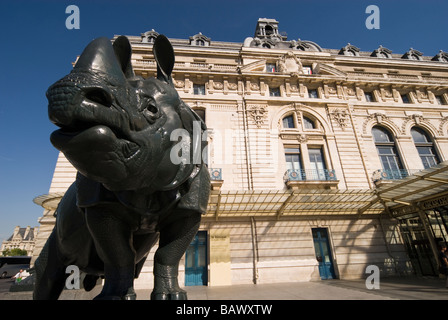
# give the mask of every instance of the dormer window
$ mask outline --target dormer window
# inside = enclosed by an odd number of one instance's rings
[[[210,46],[211,39],[201,33],[199,33],[191,37],[190,38],[190,45],[195,46]]]
[[[371,56],[373,57],[384,58],[392,58],[392,51],[380,45],[380,47],[372,52]]]
[[[355,46],[354,46],[349,43],[345,46],[346,47],[341,48],[338,54],[340,55],[353,56],[359,56],[360,49]]]
[[[150,31],[148,31],[142,34],[141,33],[142,43],[148,43],[153,44],[156,38],[158,37],[159,33],[158,33],[153,29]]]
[[[423,54],[417,50],[416,50],[412,48],[402,56],[402,59],[417,60],[422,60],[422,58]]]

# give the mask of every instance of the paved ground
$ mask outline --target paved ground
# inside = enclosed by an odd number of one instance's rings
[[[445,280],[436,278],[400,277],[402,278],[383,278],[380,282],[380,289],[366,289],[365,280],[330,280],[306,282],[226,286],[220,287],[210,287],[202,286],[185,288],[188,293],[189,300],[316,300],[448,300],[448,290],[445,286]],[[62,300],[90,300],[100,291],[99,287],[88,293],[81,290],[65,290],[60,298]],[[31,300],[31,292],[8,292],[5,284],[7,280],[3,279],[0,285],[0,300]],[[150,289],[146,290],[137,290],[137,300],[148,300],[150,295]]]

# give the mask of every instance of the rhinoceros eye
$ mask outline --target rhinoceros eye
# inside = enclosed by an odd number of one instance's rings
[[[149,97],[144,97],[141,102],[141,106],[140,109],[142,113],[150,123],[154,123],[160,116],[159,110],[153,98]]]
[[[155,114],[156,113],[158,112],[158,109],[153,102],[148,102],[146,106],[146,110],[150,111],[150,112]]]

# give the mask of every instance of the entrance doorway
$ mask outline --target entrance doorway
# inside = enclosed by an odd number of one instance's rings
[[[326,228],[313,228],[312,231],[314,245],[316,258],[319,264],[319,270],[320,276],[322,280],[335,279],[336,277],[334,269],[332,256],[331,249],[328,238],[328,233]]]
[[[186,251],[185,262],[185,286],[194,286],[207,285],[208,280],[207,259],[207,231],[198,231],[193,240]]]

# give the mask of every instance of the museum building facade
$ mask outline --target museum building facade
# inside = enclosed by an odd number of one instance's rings
[[[207,124],[208,149],[206,154],[212,183],[208,211],[203,217],[200,229],[181,262],[179,278],[183,285],[220,285],[359,278],[366,277],[366,267],[376,265],[383,275],[438,275],[437,251],[440,244],[447,241],[448,204],[448,53],[441,51],[433,56],[426,56],[414,49],[399,55],[382,46],[371,52],[365,52],[350,43],[339,49],[324,49],[312,41],[290,40],[278,30],[278,22],[273,19],[258,19],[254,36],[241,43],[213,41],[201,32],[187,39],[170,39],[175,51],[176,61],[172,75],[174,85],[181,97]],[[54,226],[54,212],[61,197],[75,178],[76,171],[60,153],[48,194],[37,197],[34,201],[45,207],[36,241],[35,259]],[[159,32],[152,30],[137,36],[129,36],[133,50],[132,61],[135,73],[143,78],[155,76],[157,71],[151,47]],[[152,249],[135,288],[152,286]]]

